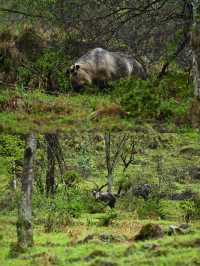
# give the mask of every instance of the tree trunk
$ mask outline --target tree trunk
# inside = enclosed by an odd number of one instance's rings
[[[64,31],[67,32],[68,28],[66,17],[65,6],[65,2],[64,0],[60,0],[58,3],[59,7],[59,12],[60,20],[63,26]]]
[[[14,191],[16,191],[17,187],[17,183],[16,172],[16,166],[15,161],[13,161],[12,168],[13,169],[12,172],[11,189]]]
[[[200,99],[200,7],[199,0],[192,0],[193,10],[193,21],[191,33],[191,45],[192,49],[193,65],[193,77],[194,93],[197,98]]]
[[[47,142],[47,158],[48,162],[46,178],[46,195],[49,196],[49,195],[53,196],[55,191],[55,162],[54,145],[54,134],[52,137],[52,134],[45,134],[45,138]]]
[[[32,192],[33,170],[33,166],[36,148],[36,140],[35,135],[32,133],[27,136],[26,141],[26,145],[24,153],[24,160],[23,171],[21,179],[21,198],[19,203],[18,214],[17,231],[18,245],[21,247],[25,248],[29,247],[33,245],[33,241],[32,220]]]
[[[111,136],[110,132],[105,132],[104,136],[105,146],[106,163],[107,169],[107,181],[108,187],[107,191],[108,193],[112,193],[112,189],[113,175],[114,169],[116,165],[118,159],[121,153],[123,146],[126,141],[127,137],[126,135],[123,136],[121,140],[120,139],[118,144],[117,142],[117,147],[112,159],[111,161]]]
[[[110,194],[112,191],[112,172],[111,157],[110,159],[111,154],[109,153],[111,153],[110,148],[110,132],[106,132],[104,136],[105,146],[106,163],[107,169],[107,178],[108,188],[107,190]]]

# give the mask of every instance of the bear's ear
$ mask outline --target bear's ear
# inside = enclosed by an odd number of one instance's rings
[[[66,69],[65,71],[65,75],[69,75],[70,73],[70,69]]]
[[[75,66],[76,70],[80,69],[80,65],[77,65]]]

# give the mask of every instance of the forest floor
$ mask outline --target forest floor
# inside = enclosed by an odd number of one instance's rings
[[[113,212],[107,207],[103,213],[81,213],[79,217],[52,230],[47,231],[48,225],[42,214],[38,210],[33,210],[34,217],[33,221],[34,229],[34,247],[19,255],[13,248],[16,241],[16,209],[12,211],[0,210],[0,266],[54,265],[77,266],[112,266],[135,265],[179,266],[200,265],[200,226],[199,221],[192,218],[186,231],[168,235],[170,225],[179,226],[186,222],[184,216],[194,207],[183,200],[186,209],[180,207],[180,201],[166,199],[162,200],[165,216],[154,215],[153,207],[149,206],[150,211],[144,220],[133,208],[129,210],[128,198],[116,207],[113,217],[108,224],[103,226],[102,222]],[[148,122],[141,123],[130,117],[124,119],[125,113],[114,105],[112,97],[108,96],[90,96],[86,95],[74,96],[63,95],[56,97],[46,95],[38,91],[27,93],[19,91],[3,91],[0,96],[0,128],[7,138],[7,134],[23,134],[32,129],[41,135],[52,130],[64,133],[74,129],[77,133],[78,142],[83,141],[82,136],[84,132],[99,130],[99,132],[108,128],[120,132],[127,130],[134,134],[138,151],[134,165],[126,172],[135,183],[139,178],[146,182],[158,183],[159,175],[163,177],[163,187],[167,188],[172,185],[173,193],[179,193],[186,190],[199,193],[200,189],[200,136],[198,130],[186,127],[180,128],[169,122],[164,125]],[[95,182],[104,183],[106,174],[104,162],[104,145],[102,140],[91,158],[93,169],[91,177]],[[133,240],[143,225],[150,223],[159,224],[165,233],[161,238],[139,241]],[[8,180],[10,176],[5,166],[9,161],[13,160],[12,150],[16,143],[12,142],[11,155],[0,154],[0,176],[1,180],[0,189],[0,196],[6,198]],[[71,164],[77,163],[78,152],[70,150],[69,145],[66,149],[66,156]],[[114,187],[117,188],[117,183],[122,176],[122,164],[118,164],[115,173]],[[159,174],[157,168],[158,158],[162,158],[162,168]],[[81,179],[81,188],[88,185]],[[139,211],[142,213],[141,207],[149,204],[143,201]],[[73,150],[75,146],[73,142],[71,146]]]
[[[38,224],[34,225],[34,247],[28,251],[17,256],[11,250],[11,243],[16,241],[16,230],[15,223],[16,221],[14,216],[0,216],[0,266],[45,265],[78,265],[76,266],[89,265],[113,266],[122,265],[168,265],[173,266],[182,265],[200,265],[200,225],[196,222],[189,224],[189,231],[184,234],[176,234],[169,237],[168,232],[169,225],[174,225],[178,222],[168,220],[164,221],[151,219],[149,220],[139,220],[134,218],[132,213],[122,213],[120,218],[113,222],[108,226],[98,226],[98,220],[101,216],[96,214],[85,215],[79,219],[72,225],[63,227],[62,231],[58,232],[45,233],[43,226]],[[164,236],[158,240],[135,241],[133,239],[140,229],[142,225],[150,222],[158,224],[164,229]]]
[[[128,129],[131,125],[127,119],[122,119],[127,115],[111,96],[106,94],[92,95],[91,93],[79,95],[71,93],[72,94],[62,94],[58,96],[48,95],[38,90],[27,92],[23,90],[9,90],[0,88],[0,130],[6,133],[23,134],[28,132],[31,130],[37,133],[49,133],[53,132],[62,133],[66,133],[72,130],[83,132],[95,130],[105,130],[106,128],[119,130]],[[110,123],[110,117],[112,117],[112,123]]]

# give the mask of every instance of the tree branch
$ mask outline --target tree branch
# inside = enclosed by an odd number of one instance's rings
[[[47,18],[47,17],[40,15],[36,15],[28,13],[23,11],[11,9],[5,8],[0,8],[0,12],[4,12],[17,14],[22,15],[28,17],[43,18]]]

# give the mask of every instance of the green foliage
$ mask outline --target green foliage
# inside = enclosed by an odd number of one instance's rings
[[[78,184],[79,180],[80,182],[80,177],[78,173],[75,171],[67,171],[64,176],[64,181],[67,188],[72,187],[73,187]]]
[[[37,209],[39,209],[44,212],[50,213],[53,211],[54,213],[58,212],[59,213],[68,214],[72,216],[73,217],[78,217],[81,213],[84,206],[84,202],[82,200],[82,196],[81,191],[77,188],[71,188],[64,191],[64,190],[57,193],[54,198],[46,198],[46,196],[41,194],[41,195],[37,194],[33,199],[33,207]]]
[[[13,242],[10,244],[10,248],[8,257],[11,258],[15,258],[19,256],[19,255],[28,251],[28,249],[19,245],[18,244],[18,243]]]
[[[95,201],[90,192],[76,185],[76,186],[64,188],[57,189],[56,194],[53,198],[48,198],[44,195],[39,193],[34,194],[33,201],[33,207],[37,212],[39,216],[42,215],[47,214],[46,223],[48,227],[54,226],[54,224],[58,224],[60,220],[62,226],[65,222],[63,221],[69,222],[70,218],[78,218],[84,213],[91,213],[102,212],[103,208],[101,203]],[[52,213],[55,216],[51,216]]]
[[[154,89],[152,83],[149,81],[131,79],[129,80],[122,80],[118,81],[114,84],[115,88],[113,94],[117,96],[118,99],[119,97],[120,102],[125,108],[128,111],[135,117],[140,116],[146,117],[150,117],[155,114],[155,110],[158,108],[159,104],[159,99],[157,94],[157,97],[154,93]]]
[[[0,158],[1,162],[0,167],[0,175],[3,174],[8,175],[10,176],[13,172],[14,170],[16,173],[18,166],[17,162],[22,160],[23,156],[24,142],[19,136],[15,135],[3,134],[5,135],[0,135]]]
[[[154,217],[158,218],[165,219],[166,215],[165,207],[162,201],[160,201],[155,198],[151,198],[145,201],[144,199],[140,198],[133,197],[129,195],[130,196],[127,196],[123,199],[121,200],[120,205],[124,210],[128,210],[136,213],[134,214],[139,217],[141,219],[156,218]]]
[[[193,96],[193,93],[192,88],[188,82],[188,73],[181,70],[175,65],[174,65],[172,70],[168,72],[166,76],[161,80],[158,86],[158,90],[162,99],[168,99],[172,97],[180,99],[185,98],[187,99],[188,98]]]
[[[0,137],[0,156],[5,157],[15,158],[17,160],[22,159],[23,150],[24,146],[24,142],[22,138],[21,140],[20,137],[16,135],[17,136],[13,135],[1,134]]]
[[[113,94],[130,114],[134,117],[147,118],[152,118],[166,121],[172,119],[179,120],[177,119],[183,118],[183,121],[187,113],[190,105],[190,101],[192,97],[192,92],[191,88],[188,84],[188,77],[186,73],[182,72],[178,69],[173,70],[175,71],[169,73],[166,77],[157,84],[157,83],[150,79],[146,81],[142,80],[137,80],[133,79],[129,80],[121,80],[114,83],[115,90],[114,88]]]
[[[82,145],[80,150],[79,152],[78,163],[77,161],[78,167],[80,172],[83,177],[88,177],[91,173],[91,157],[89,151],[86,147]]]
[[[165,219],[166,216],[165,211],[163,207],[162,202],[155,199],[150,199],[146,201],[140,200],[139,199],[136,203],[136,210],[139,217],[139,218],[143,219],[145,218],[158,217],[162,219]]]
[[[181,202],[180,206],[183,212],[183,218],[185,222],[189,222],[200,217],[200,196],[198,195],[196,195],[193,199],[189,200],[184,200],[186,201]]]
[[[62,92],[66,92],[70,90],[70,85],[69,81],[65,75],[65,70],[69,62],[62,50],[45,49],[44,51],[38,58],[35,62],[32,62],[26,66],[20,67],[18,69],[18,85],[23,86],[30,88],[34,88],[32,89],[38,88],[51,91],[53,92],[57,91]],[[49,86],[53,86],[55,88],[49,88]]]
[[[114,210],[112,210],[110,211],[104,215],[104,216],[100,218],[100,220],[98,224],[100,226],[106,226],[106,227],[112,224],[113,220],[115,220],[117,217],[117,212]]]
[[[55,211],[54,207],[53,209],[52,207],[52,211],[49,212],[45,219],[44,224],[44,230],[46,233],[62,231],[62,227],[71,225],[73,224],[73,220],[71,216],[67,213],[63,213],[62,211]]]
[[[20,66],[20,68],[19,66],[17,70],[18,86],[20,88],[28,85],[28,83],[30,80],[33,74],[31,70],[31,69],[24,67]]]
[[[168,100],[163,100],[160,104],[158,111],[158,114],[159,118],[167,118],[169,119],[173,117],[173,115],[176,115],[177,118],[183,118],[186,113],[189,107],[188,102],[184,102],[181,104],[180,104],[173,98]]]

